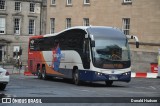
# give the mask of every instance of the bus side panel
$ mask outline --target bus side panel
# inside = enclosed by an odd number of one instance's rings
[[[72,69],[60,68],[59,67],[59,72],[64,74],[64,76],[62,77],[72,79]]]
[[[35,54],[34,52],[29,52],[28,57],[28,71],[32,72],[30,73],[35,73],[35,69],[36,71],[35,66],[35,56],[34,58]]]
[[[34,59],[29,59],[28,62],[28,71],[33,72],[31,73],[35,73],[35,69],[34,65],[35,67],[34,63]]]
[[[59,72],[65,75],[66,78],[72,78],[73,67],[75,66],[78,67],[78,71],[80,69],[85,69],[83,67],[82,60],[78,52],[77,52],[73,50],[62,50],[61,52],[62,54],[61,59]]]
[[[53,58],[52,51],[42,51],[41,53],[41,57],[40,57],[42,64],[44,64],[46,69],[46,73],[50,75],[53,75],[64,76],[64,75],[56,70],[53,69],[53,64],[52,60]]]

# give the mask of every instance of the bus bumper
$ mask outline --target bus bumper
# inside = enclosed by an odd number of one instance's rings
[[[117,81],[130,82],[131,78],[131,71],[129,72],[127,72],[119,74],[109,74],[101,73],[93,71],[90,71],[83,70],[79,71],[79,79],[83,81],[93,81],[91,82],[96,81],[107,81],[108,80]]]

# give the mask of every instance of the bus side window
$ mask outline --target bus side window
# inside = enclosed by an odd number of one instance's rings
[[[89,47],[88,44],[89,46],[88,42],[89,44],[88,39],[84,39],[83,48],[83,53],[88,55],[89,51]]]
[[[45,48],[44,40],[42,39],[38,39],[38,42],[37,47],[39,47],[40,51],[43,51]]]
[[[83,46],[83,54],[87,53],[86,52],[86,41],[84,39]]]
[[[35,39],[34,45],[34,49],[35,51],[39,51],[40,50],[40,46],[38,40],[39,42],[39,39]]]
[[[54,41],[53,45],[53,49],[56,49],[59,44],[60,43],[59,38],[55,38]]]
[[[48,51],[52,50],[54,45],[55,40],[54,42],[55,38],[54,36],[52,37],[45,38],[45,40],[44,45],[41,46],[44,46],[45,44],[45,50]]]

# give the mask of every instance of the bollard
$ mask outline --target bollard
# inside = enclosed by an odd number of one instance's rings
[[[160,48],[158,51],[158,74],[157,78],[160,78]]]

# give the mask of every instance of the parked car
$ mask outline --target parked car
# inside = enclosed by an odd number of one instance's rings
[[[5,89],[7,84],[9,83],[10,75],[9,77],[9,72],[6,72],[8,71],[0,66],[0,90],[4,90]]]

